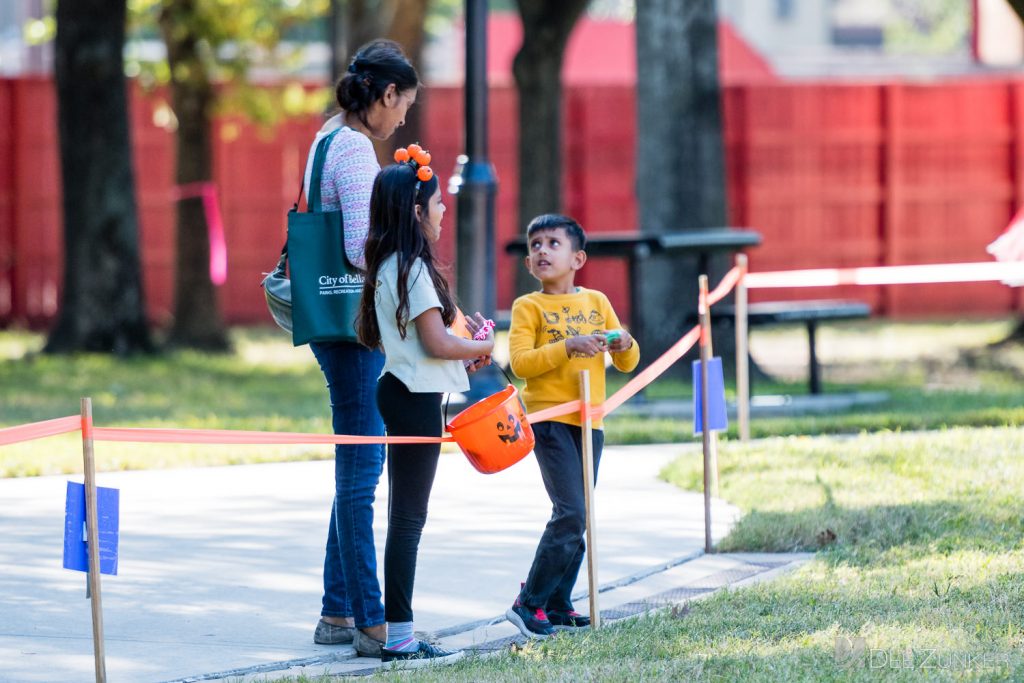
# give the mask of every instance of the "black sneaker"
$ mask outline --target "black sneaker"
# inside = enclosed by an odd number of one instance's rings
[[[565,611],[557,610],[549,610],[547,614],[549,621],[554,629],[558,630],[590,627],[591,623],[590,617],[582,615],[572,610]]]
[[[390,650],[386,647],[381,649],[381,659],[384,668],[394,669],[417,668],[438,664],[448,664],[453,663],[463,658],[465,653],[461,650],[449,651],[432,645],[424,640],[420,640],[416,650],[408,651],[402,651]]]
[[[521,604],[518,597],[514,604],[506,612],[507,619],[519,629],[523,635],[529,638],[547,638],[553,634],[554,630],[543,609],[539,608],[532,608]]]

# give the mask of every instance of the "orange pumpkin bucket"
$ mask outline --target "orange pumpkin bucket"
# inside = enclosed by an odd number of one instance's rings
[[[524,458],[534,447],[534,435],[515,387],[509,384],[505,389],[479,401],[456,415],[446,427],[473,467],[482,473],[487,474],[498,472],[507,468]]]

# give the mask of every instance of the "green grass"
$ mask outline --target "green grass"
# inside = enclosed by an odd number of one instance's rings
[[[751,587],[725,591],[679,609],[615,624],[588,635],[564,638],[484,660],[470,660],[451,667],[404,676],[400,680],[429,681],[766,681],[1024,681],[1024,460],[1024,431],[1005,428],[962,429],[912,434],[886,432],[852,437],[778,438],[751,444],[723,443],[720,450],[721,494],[747,513],[718,549],[726,551],[818,550],[813,560],[795,572]],[[700,458],[690,453],[669,466],[662,475],[685,489],[700,488]],[[850,644],[863,637],[864,649],[860,656],[836,655],[837,642]],[[370,680],[396,680],[398,676],[382,674]]]
[[[811,563],[793,575],[752,589],[721,595],[695,607],[692,613],[716,620],[727,634],[747,629],[737,645],[758,650],[780,649],[765,665],[784,667],[787,680],[850,680],[859,679],[830,660],[836,636],[865,638],[867,648],[881,649],[878,660],[909,647],[925,656],[930,649],[949,658],[953,653],[990,654],[989,661],[1010,662],[1013,667],[966,671],[916,669],[913,674],[933,673],[942,680],[1020,680],[1024,673],[1024,503],[1020,494],[1024,480],[1024,431],[1017,428],[960,428],[933,432],[864,434],[856,437],[778,438],[747,445],[727,441],[720,449],[721,495],[746,513],[718,549],[725,551],[819,550]],[[683,488],[698,489],[702,476],[696,457],[677,460],[663,475]],[[802,657],[818,658],[820,679],[789,669]],[[862,680],[880,672],[867,669]]]

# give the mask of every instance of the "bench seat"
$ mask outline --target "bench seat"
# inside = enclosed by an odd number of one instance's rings
[[[811,394],[821,394],[820,368],[816,352],[816,329],[819,322],[869,318],[871,313],[870,307],[866,302],[851,300],[804,300],[795,301],[760,302],[748,304],[748,327],[773,325],[791,323],[805,323],[808,334],[809,360],[809,390]],[[735,306],[724,306],[713,307],[713,315],[735,318]]]

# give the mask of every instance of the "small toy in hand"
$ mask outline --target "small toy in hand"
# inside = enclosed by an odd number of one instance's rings
[[[605,339],[606,344],[610,345],[615,343],[622,338],[622,330],[618,329],[613,330],[609,330],[604,333]]]
[[[495,327],[494,321],[490,319],[485,319],[478,331],[473,335],[473,339],[479,341],[486,340],[488,335]]]

